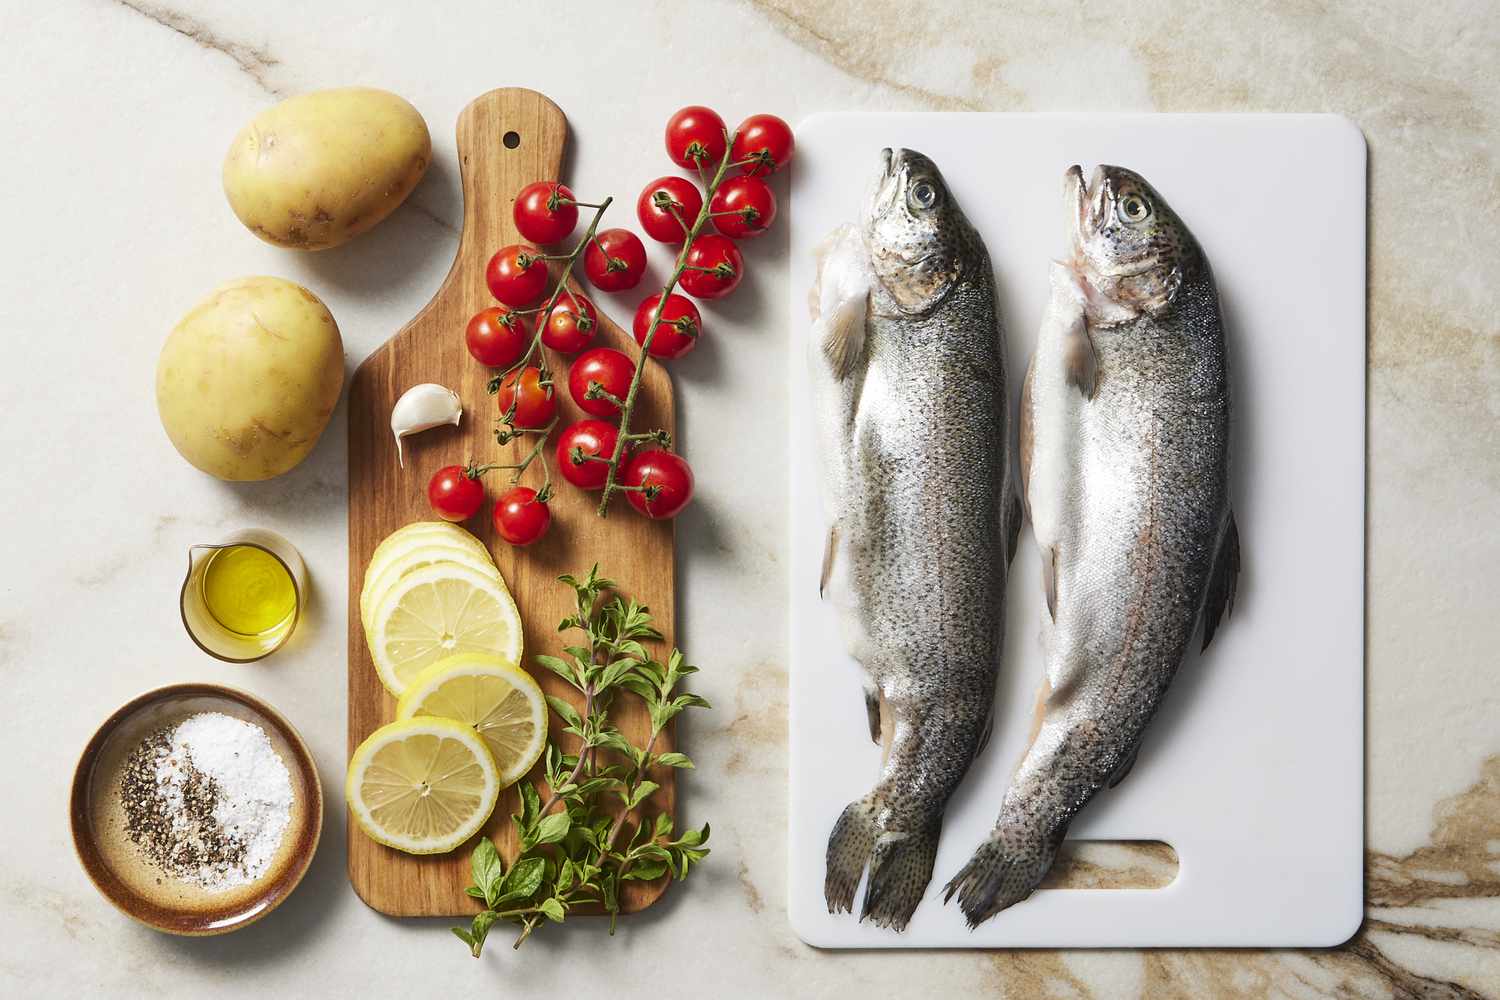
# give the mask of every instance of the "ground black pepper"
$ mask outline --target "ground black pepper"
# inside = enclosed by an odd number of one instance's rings
[[[211,882],[228,871],[244,866],[247,845],[240,838],[226,833],[214,815],[219,799],[219,788],[213,779],[196,768],[186,753],[173,753],[173,727],[166,727],[148,736],[127,760],[120,783],[127,835],[139,847],[147,860],[169,876],[197,882]],[[163,768],[176,772],[180,780],[169,782],[163,780]]]

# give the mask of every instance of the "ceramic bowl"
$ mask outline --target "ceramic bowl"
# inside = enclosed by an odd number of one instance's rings
[[[196,936],[223,934],[251,924],[277,907],[295,888],[306,873],[318,845],[323,817],[322,791],[313,759],[297,731],[277,711],[248,693],[215,684],[193,683],[161,687],[136,697],[110,715],[89,740],[75,769],[70,800],[70,821],[75,850],[83,868],[103,896],[127,916],[165,933]],[[124,833],[119,802],[119,771],[125,758],[145,736],[184,717],[206,711],[223,713],[261,726],[287,767],[293,788],[292,816],[279,849],[265,874],[250,884],[212,893],[151,871]]]

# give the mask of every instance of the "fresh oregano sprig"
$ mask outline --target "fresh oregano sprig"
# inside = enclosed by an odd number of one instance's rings
[[[600,576],[596,564],[584,578],[559,577],[575,594],[575,611],[560,623],[559,632],[582,631],[584,643],[564,647],[565,657],[537,656],[536,660],[583,694],[582,711],[567,700],[548,695],[547,702],[579,744],[577,753],[566,753],[550,739],[543,764],[550,794],[545,802],[530,780],[521,781],[521,812],[513,817],[521,850],[508,868],[490,839],[482,838],[470,858],[474,883],[466,891],[486,904],[467,927],[452,928],[477,958],[494,923],[504,921],[519,926],[516,948],[543,922],[562,922],[574,907],[592,903],[609,915],[612,935],[620,909],[620,886],[629,880],[649,881],[670,873],[679,880],[708,855],[709,825],[684,831],[675,840],[673,818],[651,805],[659,784],[648,777],[655,767],[693,768],[691,760],[682,752],[655,752],[659,736],[685,708],[710,706],[698,695],[677,691],[678,683],[697,670],[674,648],[664,663],[654,659],[643,643],[661,639],[647,607],[618,595],[615,583]],[[608,711],[621,691],[641,699],[648,709],[651,733],[643,746],[634,745],[610,720]]]

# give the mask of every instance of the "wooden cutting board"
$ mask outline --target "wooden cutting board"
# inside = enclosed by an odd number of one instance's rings
[[[472,315],[493,303],[484,279],[485,262],[501,246],[522,241],[512,222],[513,197],[526,183],[559,177],[567,131],[564,114],[542,94],[509,87],[483,94],[460,113],[456,128],[464,201],[463,228],[456,259],[440,290],[418,315],[364,361],[353,377],[348,407],[348,463],[349,485],[348,748],[350,753],[376,728],[394,719],[395,701],[378,681],[363,635],[358,602],[366,565],[378,542],[405,523],[432,518],[425,485],[438,467],[467,462],[518,462],[531,439],[500,446],[493,437],[497,406],[485,388],[491,372],[468,355],[463,334]],[[585,573],[594,562],[652,610],[668,649],[674,636],[674,543],[672,522],[649,522],[618,498],[607,520],[596,517],[597,492],[584,493],[556,477],[551,530],[541,543],[519,550],[492,536],[491,501],[510,484],[507,471],[486,476],[489,502],[466,526],[488,545],[524,620],[525,664],[548,694],[570,697],[578,693],[530,661],[533,653],[559,653],[558,622],[572,611],[570,591],[555,581],[559,573]],[[352,820],[348,824],[348,871],[353,888],[369,906],[393,916],[461,916],[479,906],[466,895],[472,842],[447,855],[416,858],[369,841]],[[407,388],[429,381],[458,391],[465,409],[460,427],[431,430],[405,439],[405,468],[400,470],[389,423],[392,406]],[[648,362],[632,426],[675,431],[671,382],[661,366]],[[517,790],[505,791],[484,834],[493,837],[508,860],[517,852],[510,814],[519,811]],[[633,696],[623,695],[610,713],[623,732],[639,744],[649,732],[646,711]],[[629,881],[621,890],[623,910],[633,912],[652,904],[666,885]],[[595,343],[636,353],[632,339],[603,314]],[[675,806],[675,771],[664,767],[655,801],[670,813]],[[559,395],[560,428],[583,417],[564,389]],[[553,371],[564,375],[568,359],[551,355]],[[540,487],[541,470],[527,470],[525,484]],[[600,308],[619,307],[606,296],[593,296]],[[629,210],[628,203],[611,206],[616,216]],[[540,783],[540,764],[531,777]]]

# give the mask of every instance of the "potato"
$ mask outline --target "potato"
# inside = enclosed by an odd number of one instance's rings
[[[182,319],[168,336],[159,359],[156,384],[158,409],[164,429],[180,454],[195,467],[221,479],[237,481],[263,480],[284,473],[301,462],[316,444],[338,401],[344,376],[342,339],[332,315],[314,293],[290,281],[272,277],[248,277],[223,284]]]
[[[415,108],[397,95],[371,88],[339,88],[294,96],[264,111],[241,130],[230,147],[223,166],[223,186],[232,209],[241,222],[263,240],[281,247],[314,251],[334,247],[375,226],[401,204],[423,176],[431,159],[431,141],[425,122]]]

